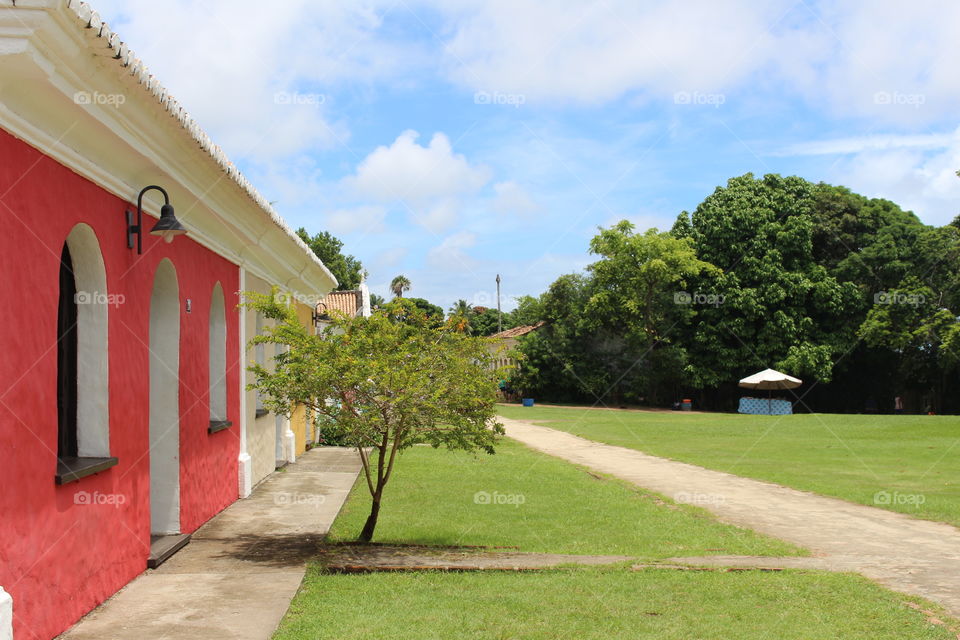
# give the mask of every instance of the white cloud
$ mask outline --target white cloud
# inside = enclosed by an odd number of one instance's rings
[[[807,88],[811,96],[822,94],[837,113],[867,117],[880,122],[914,124],[933,122],[945,116],[953,116],[960,105],[960,84],[957,80],[956,62],[960,57],[960,40],[957,36],[957,26],[960,22],[960,4],[951,0],[926,0],[922,2],[904,3],[899,0],[877,0],[872,2],[824,3],[819,18],[827,25],[821,41],[826,45],[805,60],[816,83]]]
[[[358,166],[355,174],[344,179],[343,184],[359,196],[382,202],[400,202],[415,222],[433,231],[441,231],[450,227],[457,219],[461,198],[475,194],[490,180],[490,170],[483,166],[472,166],[463,154],[454,153],[449,140],[443,133],[435,133],[426,147],[417,143],[418,133],[409,129],[404,132],[389,146],[380,146],[367,156]]]
[[[681,3],[640,3],[630,0],[606,3],[522,3],[503,0],[473,4],[455,16],[454,34],[446,45],[448,72],[453,80],[473,89],[522,95],[531,100],[556,100],[590,103],[607,101],[632,91],[663,96],[679,91],[712,91],[737,81],[766,62],[776,49],[769,29],[791,4],[785,0],[761,3],[744,0],[692,0]]]
[[[928,224],[944,225],[960,212],[960,180],[955,173],[960,165],[960,127],[952,133],[938,133],[907,135],[891,135],[885,134],[824,140],[795,144],[773,154],[779,156],[832,155],[840,156],[830,169],[827,178],[832,182],[842,184],[863,195],[890,199],[906,209],[913,211]]]
[[[386,230],[384,222],[387,214],[385,207],[373,205],[364,205],[348,209],[340,209],[324,214],[323,219],[327,229],[335,234],[344,234],[356,232],[373,233],[380,233]]]
[[[409,249],[405,247],[390,247],[382,251],[374,257],[372,262],[373,266],[376,270],[381,270],[395,266],[401,262],[409,254]]]
[[[852,190],[870,197],[882,197],[892,200],[907,210],[912,210],[927,224],[944,225],[960,213],[960,178],[955,174],[960,164],[960,143],[949,148],[933,154],[927,154],[907,149],[897,149],[882,151],[869,151],[858,154],[838,164],[835,169],[836,182],[849,186]]]
[[[336,144],[349,136],[347,126],[329,114],[336,92],[330,90],[346,79],[355,84],[397,75],[405,61],[418,58],[415,45],[403,46],[404,54],[380,31],[381,17],[369,4],[291,0],[266,6],[254,0],[211,0],[202,5],[188,0],[98,0],[94,6],[145,62],[160,81],[234,159],[249,158],[260,161]]]
[[[364,159],[357,168],[356,176],[352,178],[354,187],[364,194],[383,200],[406,199],[417,201],[455,196],[476,191],[489,180],[489,171],[483,167],[472,167],[463,155],[453,153],[449,139],[442,133],[436,133],[425,148],[416,142],[419,135],[416,131],[406,130],[389,146],[380,146]]]
[[[427,256],[427,264],[433,268],[447,272],[466,271],[472,271],[478,262],[467,254],[467,250],[474,246],[476,242],[475,234],[468,232],[459,232],[448,236],[438,245],[429,250]]]
[[[496,183],[493,188],[496,195],[493,202],[493,209],[501,213],[527,215],[539,212],[541,208],[520,185],[512,181]]]
[[[807,142],[791,145],[773,154],[779,156],[818,155],[847,154],[858,153],[866,151],[879,151],[895,149],[941,149],[960,142],[960,129],[951,134],[886,135],[874,135]]]
[[[500,1],[462,3],[446,11],[451,34],[445,46],[447,77],[470,90],[523,96],[527,104],[551,102],[601,104],[629,94],[668,101],[675,93],[727,94],[743,90],[800,95],[813,104],[839,115],[865,117],[888,123],[930,123],[948,116],[960,109],[960,84],[956,78],[956,60],[960,59],[960,43],[956,25],[960,23],[960,4],[952,0],[928,0],[906,4],[901,1],[799,3],[790,1],[707,0],[661,3],[615,0],[599,3],[525,3]],[[737,96],[724,96],[725,104],[732,104]]]

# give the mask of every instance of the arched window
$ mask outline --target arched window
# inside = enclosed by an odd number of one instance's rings
[[[224,297],[222,288],[219,282],[213,288],[211,300],[209,322],[209,405],[210,411],[208,432],[212,433],[232,426],[227,419],[226,359],[226,326]]]
[[[59,289],[57,319],[57,364],[58,460],[56,478],[58,485],[107,469],[118,461],[109,455],[108,334],[108,308],[110,304],[121,304],[123,299],[107,294],[104,263],[95,234],[88,225],[80,224],[73,228],[62,248],[59,269]]]

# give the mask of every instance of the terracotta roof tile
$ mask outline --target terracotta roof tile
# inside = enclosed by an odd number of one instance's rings
[[[335,311],[350,317],[354,317],[358,314],[362,307],[361,294],[360,290],[350,290],[348,291],[335,291],[331,292],[318,303],[317,310],[318,314],[322,316],[328,316]]]
[[[516,338],[527,334],[538,329],[544,325],[546,321],[540,321],[532,325],[528,325],[520,326],[505,330],[490,336],[492,338]]]

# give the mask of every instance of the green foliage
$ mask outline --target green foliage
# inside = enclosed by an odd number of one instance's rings
[[[471,334],[475,336],[489,336],[498,332],[500,324],[498,324],[498,312],[496,308],[474,307],[473,312],[469,317],[471,330]],[[509,319],[508,314],[502,314],[502,325],[503,329],[510,328]]]
[[[342,254],[343,243],[328,232],[321,232],[311,237],[302,226],[296,232],[301,239],[314,252],[337,279],[338,283],[338,290],[352,290],[358,288],[363,276],[363,267],[360,261],[351,255]]]
[[[625,222],[599,232],[589,246],[600,258],[584,276],[562,276],[541,297],[528,299],[521,324],[535,318],[549,321],[549,326],[519,343],[523,358],[514,379],[528,393],[558,400],[586,400],[603,403],[645,400],[659,405],[700,388],[721,407],[731,407],[737,392],[734,381],[761,368],[773,367],[818,384],[822,401],[863,407],[866,398],[877,393],[888,397],[908,391],[930,399],[935,408],[948,401],[950,385],[959,383],[960,343],[960,222],[939,228],[923,225],[915,215],[884,199],[867,199],[845,188],[791,177],[745,174],[718,188],[690,214],[682,212],[669,233],[637,233]],[[860,397],[854,400],[821,389],[832,380],[841,380]],[[922,305],[890,305],[889,299],[925,300]],[[960,410],[960,402],[951,400],[953,411]]]
[[[862,294],[854,284],[840,282],[815,258],[814,237],[815,186],[799,178],[768,175],[758,180],[748,173],[715,190],[692,214],[690,236],[700,257],[723,269],[723,274],[699,279],[693,284],[722,296],[722,304],[702,306],[686,333],[691,362],[689,373],[695,386],[716,386],[769,366],[789,371],[792,375],[830,381],[834,360],[850,349],[856,339],[855,326],[849,326],[849,314],[862,305]]]
[[[425,299],[421,298],[403,298],[396,301],[408,308],[416,309],[432,322],[438,324],[443,322],[445,315],[442,308],[429,302]]]
[[[345,441],[360,451],[367,485],[373,499],[373,507],[360,539],[369,541],[373,534],[384,488],[390,477],[397,452],[419,443],[452,449],[492,451],[502,428],[493,420],[499,371],[490,369],[491,361],[486,342],[456,331],[451,325],[433,322],[412,304],[391,304],[367,318],[336,317],[319,335],[312,335],[297,319],[294,309],[279,302],[276,296],[248,293],[245,304],[277,322],[251,341],[251,345],[272,344],[280,347],[273,372],[257,364],[250,368],[257,378],[252,386],[265,395],[264,405],[275,412],[289,413],[294,406],[303,405],[332,422],[345,436]]]

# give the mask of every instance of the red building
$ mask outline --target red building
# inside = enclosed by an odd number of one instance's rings
[[[0,547],[0,640],[10,635],[3,623],[12,597],[13,634],[19,639],[54,637],[147,568],[152,549],[190,533],[237,498],[245,475],[239,467],[248,419],[244,399],[245,321],[236,304],[246,277],[258,278],[301,296],[325,294],[336,281],[121,42],[85,5],[65,0],[45,0],[0,8],[4,42],[0,55],[0,247]],[[148,185],[162,186],[187,232],[168,243],[151,233],[165,198],[157,188],[143,193],[142,234],[129,234],[128,210],[135,226],[138,194]]]

